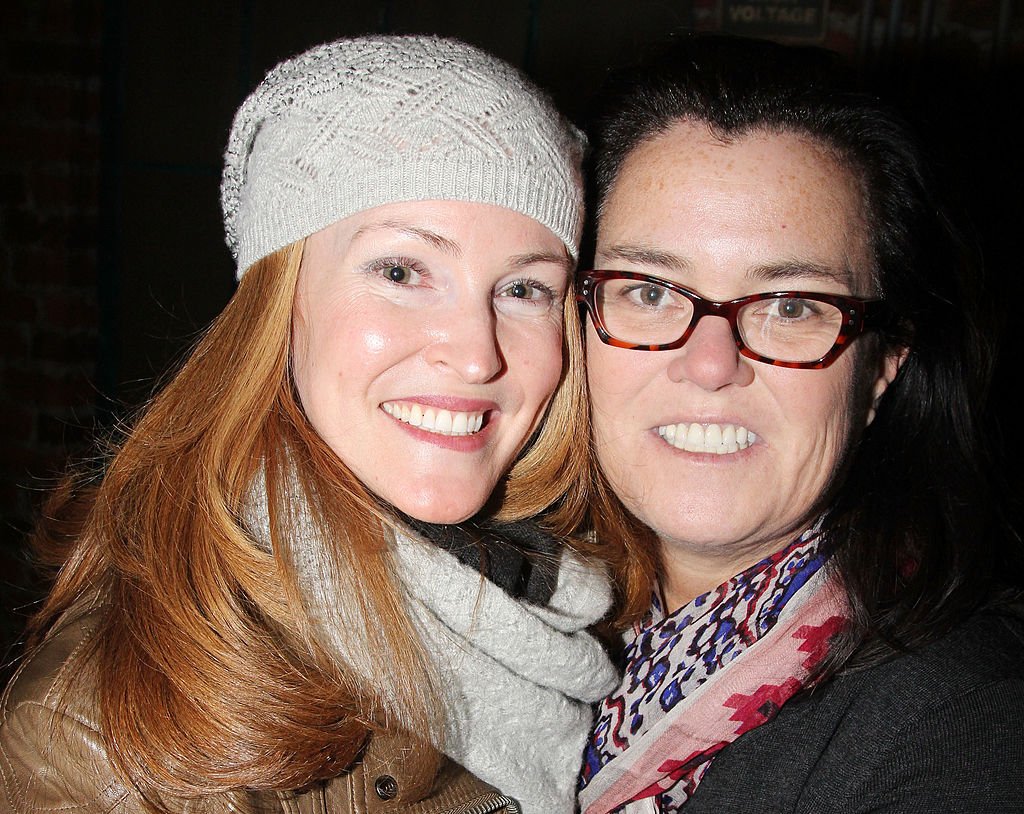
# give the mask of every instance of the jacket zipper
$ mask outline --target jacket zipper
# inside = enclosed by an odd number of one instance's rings
[[[509,814],[522,814],[522,810],[517,802],[512,798],[501,795],[496,795],[483,801],[471,803],[457,809],[453,809],[450,814],[494,814],[498,812],[505,812]]]

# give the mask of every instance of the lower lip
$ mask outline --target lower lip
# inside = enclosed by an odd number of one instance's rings
[[[490,415],[481,430],[471,435],[447,435],[430,432],[394,418],[385,413],[384,415],[401,429],[418,441],[423,442],[449,450],[468,453],[479,451],[486,445],[492,424]]]

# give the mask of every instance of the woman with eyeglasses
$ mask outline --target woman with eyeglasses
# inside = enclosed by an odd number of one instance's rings
[[[580,274],[578,298],[587,315],[586,342],[595,447],[601,470],[593,517],[599,539],[620,541],[631,552],[630,567],[620,575],[623,681],[604,701],[585,756],[580,799],[584,814],[615,812],[1021,812],[1024,808],[1024,626],[1012,607],[1021,587],[1021,548],[1004,523],[983,437],[984,397],[993,354],[970,255],[937,206],[918,150],[900,119],[871,97],[846,90],[839,72],[822,53],[730,38],[692,36],[681,39],[646,66],[614,81],[597,128],[595,269]]]

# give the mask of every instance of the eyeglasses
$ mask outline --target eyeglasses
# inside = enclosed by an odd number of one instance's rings
[[[728,319],[738,350],[745,357],[765,363],[788,368],[819,369],[830,366],[858,335],[882,325],[889,319],[889,310],[882,301],[815,292],[789,291],[755,294],[724,302],[711,301],[684,287],[653,276],[624,271],[596,270],[582,273],[577,301],[587,307],[598,336],[604,343],[621,348],[649,351],[673,350],[685,344],[701,318],[709,315]]]

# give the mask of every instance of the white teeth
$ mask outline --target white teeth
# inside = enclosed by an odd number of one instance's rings
[[[462,436],[474,434],[480,431],[483,425],[483,412],[467,412],[451,411],[412,403],[396,402],[385,402],[380,406],[386,413],[403,422],[433,433],[451,436]]]
[[[658,434],[673,447],[690,452],[700,452],[720,454],[734,453],[747,448],[756,441],[756,435],[742,426],[729,424],[721,425],[717,424],[682,423],[659,426]]]

